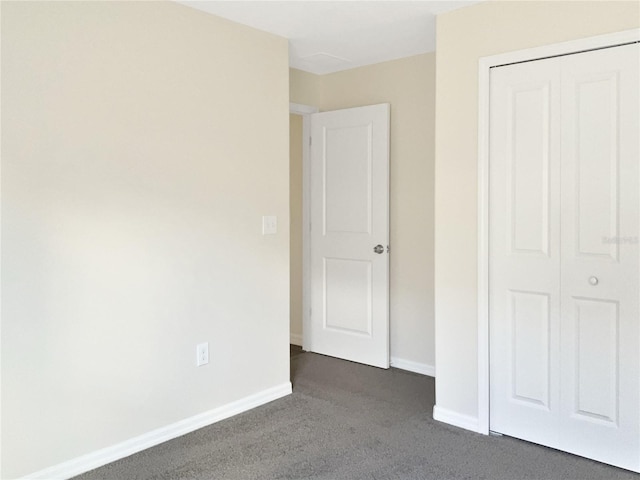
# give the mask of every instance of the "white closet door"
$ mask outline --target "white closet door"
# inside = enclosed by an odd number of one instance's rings
[[[560,266],[560,193],[559,90],[560,76],[558,58],[491,69],[491,81],[490,234],[490,349],[491,375],[490,428],[495,431],[554,447],[558,447],[559,383]]]
[[[562,217],[561,344],[562,384],[561,425],[563,449],[585,456],[630,469],[640,469],[640,293],[639,220],[640,212],[639,95],[640,78],[638,74],[639,44],[625,46],[564,57],[562,75]]]
[[[496,68],[491,72],[490,275],[491,430],[560,449],[632,470],[640,471],[640,260],[639,252],[640,180],[638,70],[639,48],[637,44]]]

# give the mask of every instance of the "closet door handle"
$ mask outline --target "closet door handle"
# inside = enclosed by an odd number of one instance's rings
[[[592,276],[589,278],[589,284],[593,286],[594,286],[598,285],[599,281],[598,277]]]

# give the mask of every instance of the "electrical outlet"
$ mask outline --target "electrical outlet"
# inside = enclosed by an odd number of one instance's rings
[[[263,216],[262,219],[263,220],[262,225],[262,231],[263,235],[273,234],[277,234],[277,216]]]
[[[197,344],[197,366],[201,366],[205,365],[209,363],[209,346],[208,342]]]

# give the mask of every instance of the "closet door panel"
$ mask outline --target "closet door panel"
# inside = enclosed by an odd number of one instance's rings
[[[561,293],[562,315],[561,352],[562,378],[561,413],[562,449],[629,469],[640,470],[640,311],[639,252],[640,180],[638,143],[639,77],[638,73],[639,45],[635,44],[562,57],[562,236]]]
[[[559,270],[560,266],[559,199],[560,192],[559,147],[560,76],[558,58],[531,64],[521,64],[493,69],[491,73],[490,254],[490,294],[491,430],[551,446],[558,446],[559,382]]]

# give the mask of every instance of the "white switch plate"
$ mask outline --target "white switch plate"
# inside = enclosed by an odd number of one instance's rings
[[[262,231],[263,235],[273,234],[277,234],[277,216],[263,216],[262,219],[263,220],[262,225]]]
[[[197,344],[197,366],[201,366],[205,365],[209,363],[209,347],[208,342]]]

